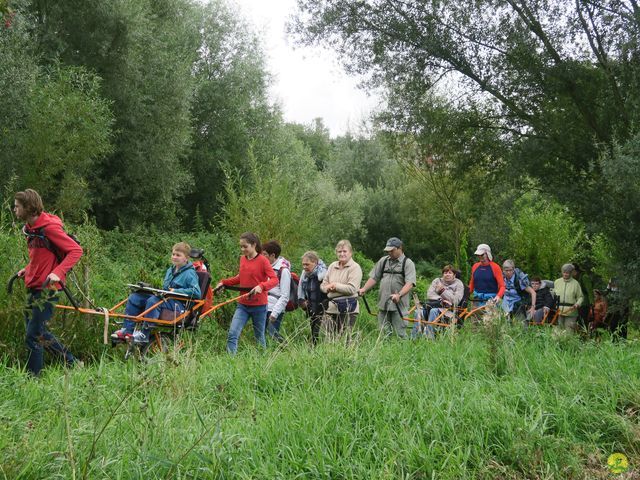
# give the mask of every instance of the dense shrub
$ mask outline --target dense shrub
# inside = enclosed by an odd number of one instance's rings
[[[503,259],[508,255],[514,259],[517,266],[533,275],[539,275],[545,278],[553,279],[558,277],[562,264],[572,261],[576,253],[576,248],[583,235],[583,228],[579,222],[573,218],[567,210],[551,200],[545,199],[533,194],[527,194],[517,201],[513,212],[508,219],[510,230],[507,241],[507,251],[503,253]]]

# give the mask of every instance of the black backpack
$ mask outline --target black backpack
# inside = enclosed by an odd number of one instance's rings
[[[22,230],[23,235],[27,238],[28,245],[31,245],[37,238],[41,241],[43,246],[54,254],[58,262],[61,262],[63,258],[62,255],[58,249],[47,237],[44,232],[45,227],[41,227],[33,231],[27,231],[26,224]],[[74,235],[67,232],[63,230],[66,235],[71,239],[78,245],[80,246],[81,244],[78,238]]]

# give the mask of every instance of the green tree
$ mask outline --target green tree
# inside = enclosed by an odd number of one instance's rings
[[[36,189],[51,207],[62,210],[70,220],[79,221],[82,217],[82,212],[91,209],[91,194],[88,182],[97,163],[111,151],[110,137],[113,118],[109,109],[109,103],[100,96],[100,80],[81,67],[58,67],[51,69],[50,73],[42,76],[32,94],[29,115],[23,137],[22,160],[15,169],[22,185]]]
[[[640,11],[636,1],[495,0],[480,2],[453,2],[449,0],[398,2],[390,0],[299,0],[300,15],[290,28],[299,41],[309,44],[323,44],[336,49],[349,71],[364,75],[370,85],[386,89],[389,109],[380,119],[382,128],[407,134],[419,143],[426,157],[457,154],[458,171],[471,168],[485,175],[483,183],[487,187],[501,182],[513,192],[524,191],[534,178],[537,189],[556,198],[584,220],[590,232],[604,231],[600,216],[613,223],[624,224],[628,210],[624,196],[614,194],[615,188],[609,185],[600,157],[618,158],[615,145],[626,145],[637,131],[640,112]],[[483,204],[485,196],[472,193],[472,197]]]
[[[211,218],[219,211],[220,205],[219,201],[225,179],[224,169],[237,169],[244,173],[250,172],[246,160],[249,149],[254,144],[254,155],[263,160],[262,145],[268,143],[281,123],[279,112],[268,103],[268,79],[262,51],[258,39],[246,23],[236,17],[223,1],[215,0],[202,7],[199,22],[200,41],[199,56],[193,66],[195,85],[194,99],[191,107],[192,119],[193,144],[188,157],[189,166],[194,175],[195,189],[184,199],[184,206],[190,212],[194,212],[197,205],[203,218]]]
[[[349,133],[336,138],[333,143],[333,155],[327,165],[328,172],[333,176],[340,187],[344,189],[349,189],[358,184],[364,187],[372,188],[377,186],[382,181],[384,176],[389,176],[392,169],[398,166],[382,138],[374,134],[369,136],[362,135],[356,136]]]
[[[81,65],[97,73],[103,80],[101,93],[111,101],[115,119],[114,152],[101,160],[88,182],[94,195],[94,211],[99,225],[106,227],[151,223],[162,225],[176,224],[180,198],[193,187],[185,158],[191,143],[191,102],[193,93],[192,66],[197,56],[199,41],[196,9],[189,0],[117,0],[113,2],[75,1],[65,2],[32,2],[32,10],[37,19],[36,32],[43,61],[68,65]]]
[[[2,97],[0,104],[0,177],[3,182],[12,177],[22,157],[23,137],[29,117],[31,98],[31,94],[35,90],[40,72],[32,38],[29,32],[31,28],[31,20],[24,12],[24,2],[12,2],[12,20],[9,26],[0,23],[0,90]]]
[[[309,125],[292,124],[291,127],[294,131],[297,138],[305,144],[309,149],[318,169],[323,171],[332,157],[332,144],[329,130],[324,124],[322,118],[317,118]]]
[[[630,295],[636,298],[640,295],[640,263],[637,252],[637,244],[640,237],[640,186],[637,179],[640,168],[640,132],[623,144],[616,144],[612,153],[604,154],[601,161],[604,177],[602,193],[605,203],[612,206],[596,217],[596,221],[601,223],[606,238],[600,238],[598,252],[608,251],[612,253],[615,261],[609,261],[600,254],[601,275],[607,274],[605,278],[613,276],[618,277]],[[613,206],[620,208],[616,215],[608,214]]]
[[[263,240],[276,239],[281,242],[284,248],[291,249],[299,248],[307,243],[309,239],[317,236],[319,230],[318,217],[313,211],[311,215],[299,205],[307,196],[305,190],[306,184],[298,182],[281,159],[276,158],[266,162],[259,162],[250,151],[247,160],[249,167],[248,172],[244,175],[237,171],[228,171],[225,185],[225,201],[222,210],[223,214],[220,224],[223,230],[237,238],[243,231],[252,231],[258,234]],[[298,148],[302,151],[302,146],[298,143]]]
[[[288,126],[275,132],[271,144],[263,147],[262,161],[250,151],[246,161],[248,172],[243,173],[238,170],[228,170],[221,218],[218,225],[235,237],[245,230],[254,231],[264,239],[278,239],[287,251],[299,251],[310,248],[319,249],[342,238],[360,239],[366,235],[363,216],[366,199],[363,188],[359,186],[349,191],[341,191],[331,177],[319,171],[307,148],[296,138],[295,131]],[[263,159],[270,154],[270,160]]]

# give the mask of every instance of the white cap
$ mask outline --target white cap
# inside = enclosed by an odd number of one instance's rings
[[[482,255],[486,253],[489,260],[492,261],[493,257],[491,252],[491,248],[486,244],[479,244],[476,249],[477,250],[473,253],[476,255]]]

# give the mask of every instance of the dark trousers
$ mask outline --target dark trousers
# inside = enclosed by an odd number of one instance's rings
[[[323,315],[322,313],[312,313],[307,315],[310,321],[311,333],[311,341],[314,346],[318,344],[320,331]]]
[[[588,317],[589,317],[590,308],[592,308],[588,305],[584,305],[579,307],[578,308],[578,315],[579,313],[578,322],[580,326],[580,327],[584,329],[588,325],[589,321]]]
[[[29,356],[27,364],[28,371],[35,376],[38,376],[43,366],[43,354],[45,350],[63,358],[68,365],[72,365],[77,360],[68,350],[47,328],[47,322],[52,318],[54,306],[57,301],[57,295],[48,296],[49,292],[45,291],[44,296],[42,291],[38,290],[30,290],[27,299],[27,304],[25,312],[26,334],[26,345],[29,351]]]
[[[627,337],[627,330],[628,318],[623,313],[619,312],[615,312],[610,314],[608,319],[609,323],[609,329],[611,333],[611,337],[614,342],[619,341],[621,338],[626,339]]]

